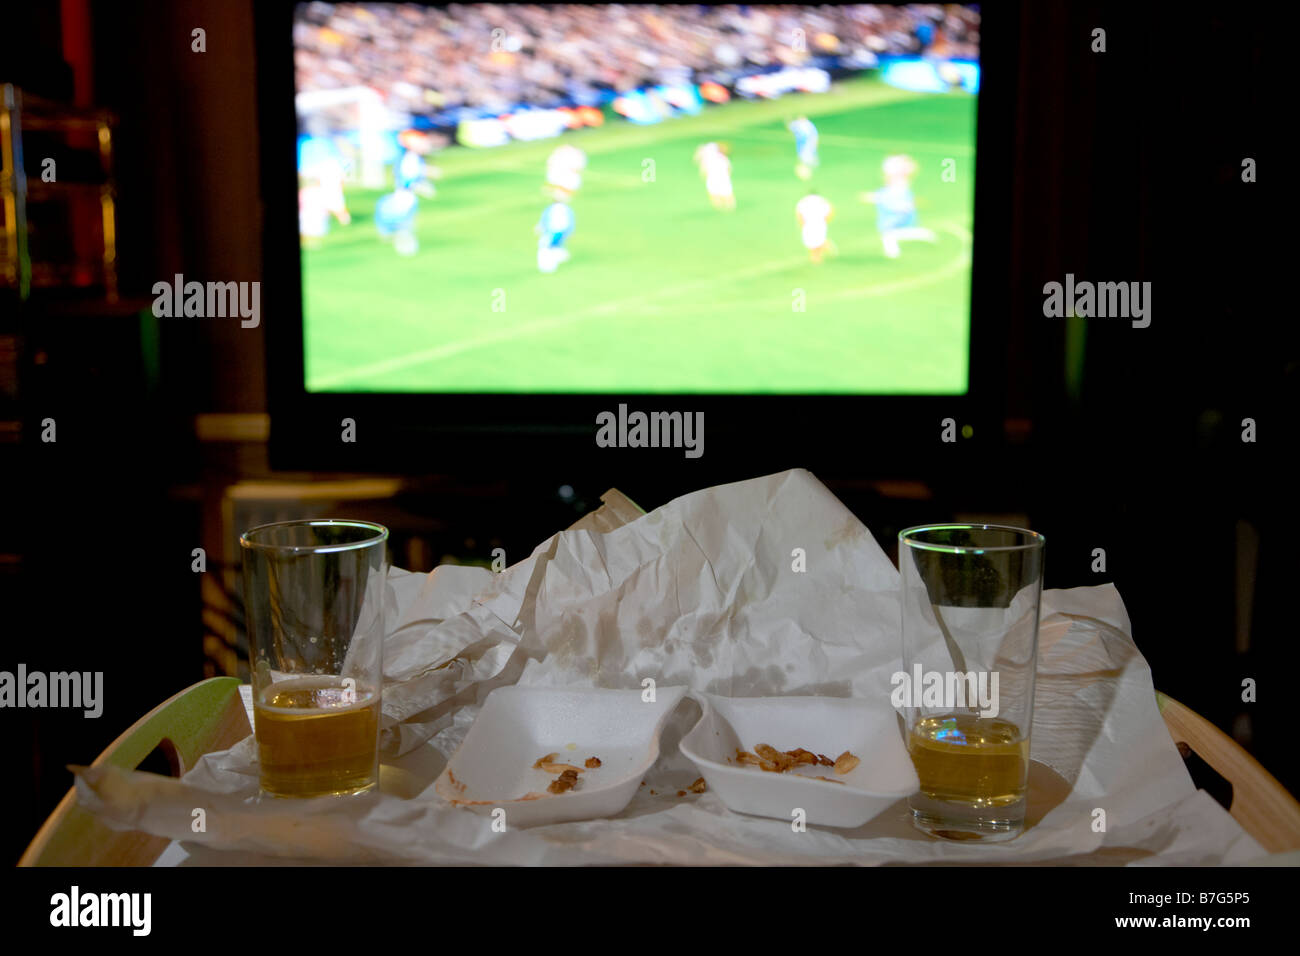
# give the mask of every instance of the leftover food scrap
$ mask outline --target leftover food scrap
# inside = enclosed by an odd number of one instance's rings
[[[570,767],[561,772],[558,778],[550,783],[547,788],[548,792],[555,794],[563,793],[574,788],[578,782],[578,775],[579,771],[575,768]]]
[[[765,743],[759,743],[752,752],[737,749],[736,760],[739,764],[756,766],[767,772],[783,773],[799,766],[830,766],[837,775],[846,775],[859,765],[861,759],[847,750],[834,760],[824,755],[800,748],[782,752]],[[817,779],[834,779],[822,777]]]
[[[686,789],[677,791],[677,796],[682,797],[689,793],[695,793],[697,794],[706,792],[707,786],[706,782],[703,777],[699,777]]]
[[[573,789],[578,785],[579,775],[589,770],[599,768],[603,763],[598,757],[592,756],[585,761],[585,768],[558,761],[558,754],[553,752],[540,756],[533,765],[533,769],[538,769],[557,775],[557,779],[548,785],[547,790],[553,794],[560,794]]]

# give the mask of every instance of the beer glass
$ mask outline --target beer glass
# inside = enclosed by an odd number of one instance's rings
[[[946,524],[908,528],[899,534],[903,672],[895,675],[895,702],[905,717],[909,748],[921,786],[910,802],[915,827],[931,835],[954,840],[1001,841],[1019,836],[1024,827],[1045,539],[1033,531],[996,525]]]
[[[381,525],[349,520],[301,520],[257,526],[242,535],[246,625],[249,638],[255,723],[262,793],[284,798],[363,793],[377,786],[383,645],[388,564],[387,547],[388,530]]]

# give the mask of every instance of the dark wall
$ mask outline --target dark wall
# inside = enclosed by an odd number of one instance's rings
[[[1293,791],[1300,783],[1285,719],[1283,676],[1300,664],[1286,602],[1300,561],[1288,538],[1300,362],[1295,323],[1281,303],[1280,179],[1268,147],[1291,115],[1268,104],[1263,49],[1270,18],[1220,4],[1199,8],[1030,1],[1016,13],[1018,98],[1002,162],[1016,185],[1009,208],[990,213],[1007,221],[1008,242],[979,259],[1007,321],[1006,434],[979,435],[950,467],[914,466],[870,445],[869,429],[830,454],[819,473],[887,546],[899,527],[965,513],[1019,513],[1048,537],[1047,587],[1117,583],[1159,687],[1241,738]],[[33,761],[32,780],[18,780],[9,849],[15,857],[67,784],[66,762],[85,762],[148,707],[199,676],[199,604],[194,584],[159,553],[186,552],[201,531],[191,489],[213,478],[195,446],[191,416],[201,412],[254,412],[266,409],[264,330],[221,321],[189,320],[159,324],[156,378],[140,365],[140,328],[46,323],[32,337],[66,357],[60,378],[33,379],[22,414],[37,419],[52,404],[87,440],[53,458],[31,444],[5,450],[5,500],[19,512],[20,571],[2,574],[7,632],[21,636],[0,664],[9,668],[29,646],[28,666],[63,666],[59,641],[119,675],[117,695],[101,721],[3,716]],[[198,279],[262,280],[255,78],[251,2],[93,2],[96,101],[119,113],[118,172],[123,289],[146,296],[152,283],[180,272]],[[1094,281],[1151,281],[1153,314],[1146,330],[1108,319],[1074,323],[1042,316],[1043,286],[1068,274]],[[571,482],[587,500],[616,485],[648,509],[705,482],[681,460],[611,458],[607,466],[545,473]],[[54,97],[72,86],[59,52],[58,5],[25,12],[1,59]],[[513,521],[523,512],[559,515],[550,487],[523,469],[493,486],[511,508],[479,505],[465,512]],[[442,495],[406,505],[444,515],[466,507]],[[910,498],[877,483],[881,477],[912,479],[928,496]],[[1259,703],[1243,705],[1239,687],[1247,676],[1259,680]],[[1259,161],[1260,183],[1240,181],[1245,156]],[[1258,442],[1240,441],[1243,418],[1257,422]],[[191,51],[193,28],[206,30],[207,52]],[[1106,30],[1106,53],[1089,49],[1097,27]],[[1106,549],[1107,572],[1092,570],[1094,548]],[[774,467],[796,466],[773,448]],[[71,586],[80,614],[66,615]]]
[[[93,2],[97,99],[117,112],[121,122],[117,171],[120,193],[123,287],[147,296],[154,283],[180,272],[199,281],[261,281],[261,213],[258,180],[257,124],[252,6],[247,2],[141,0],[131,3]],[[161,365],[166,395],[183,411],[249,412],[266,410],[263,331],[221,321],[190,320],[164,323]],[[192,30],[204,29],[206,52],[193,52]]]
[[[1083,585],[1103,577],[1116,581],[1130,612],[1138,645],[1152,663],[1157,688],[1179,698],[1246,742],[1294,789],[1297,763],[1283,741],[1284,690],[1273,681],[1298,663],[1293,643],[1285,638],[1287,586],[1300,570],[1284,524],[1293,489],[1288,463],[1296,446],[1300,356],[1295,323],[1285,319],[1274,276],[1279,276],[1278,188],[1267,148],[1283,114],[1263,69],[1267,19],[1221,4],[1172,9],[1158,5],[1027,4],[1023,10],[1016,234],[1010,251],[1012,308],[1030,330],[1011,399],[1034,424],[1030,452],[1020,463],[1036,526],[1049,536],[1048,584]],[[1042,285],[1069,272],[1082,280],[1151,280],[1153,311],[1149,329],[1101,319],[1078,324],[1083,357],[1078,383],[1071,382],[1067,322],[1041,318]],[[1241,681],[1249,677],[1261,682],[1258,704],[1243,704]],[[1109,574],[1092,574],[1091,553],[1105,547]],[[1242,160],[1258,161],[1259,183],[1242,183]],[[1107,52],[1090,52],[1091,31],[1106,29]],[[1258,425],[1258,442],[1240,440],[1247,417]]]

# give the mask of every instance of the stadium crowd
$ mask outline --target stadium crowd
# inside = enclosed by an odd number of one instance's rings
[[[621,92],[652,84],[715,81],[726,83],[738,76],[784,65],[799,66],[814,57],[834,55],[865,63],[872,55],[920,53],[951,57],[978,57],[979,12],[951,5],[872,6],[868,5],[823,6],[767,5],[722,6],[556,5],[452,5],[442,8],[387,4],[312,3],[299,8],[294,22],[298,90],[334,89],[364,85],[380,91],[390,109],[416,113],[462,108],[501,112],[521,104],[552,105],[561,100],[593,103],[601,90]]]

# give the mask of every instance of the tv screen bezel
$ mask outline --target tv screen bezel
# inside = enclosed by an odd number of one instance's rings
[[[881,476],[907,474],[909,462],[931,461],[943,455],[942,424],[949,417],[986,442],[1001,439],[1007,368],[1007,268],[1014,133],[1016,4],[981,6],[980,45],[981,82],[977,101],[974,210],[967,390],[966,395],[635,394],[445,394],[394,392],[308,392],[305,381],[301,259],[297,209],[298,186],[293,21],[297,0],[275,0],[255,5],[263,238],[263,303],[271,466],[281,470],[494,474],[522,458],[546,457],[540,469],[564,461],[570,467],[610,461],[616,451],[626,463],[680,461],[704,474],[784,467],[842,467],[845,461],[866,457]],[[595,444],[597,412],[617,409],[622,403],[632,410],[703,411],[708,435],[702,458],[686,459],[679,449],[600,449]],[[354,422],[354,442],[341,439],[346,418]]]

